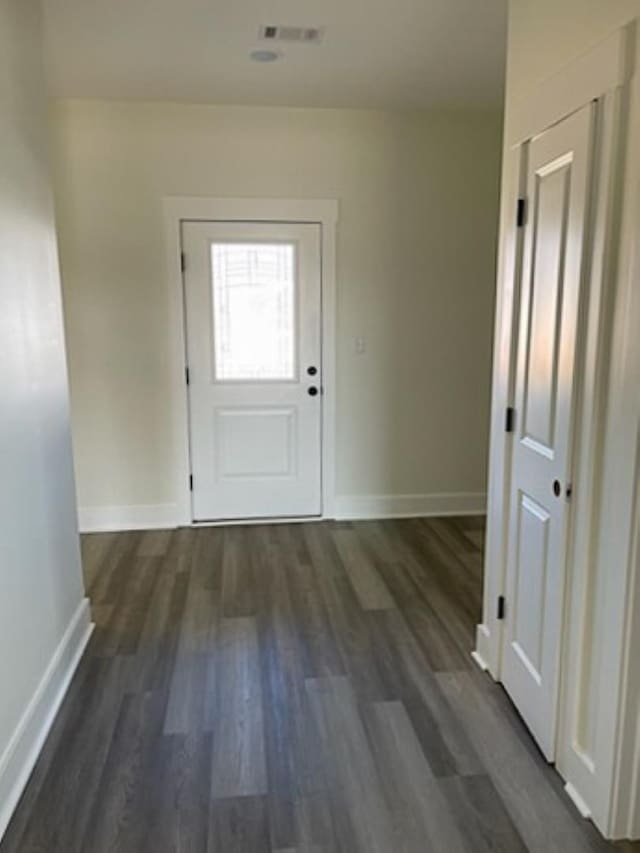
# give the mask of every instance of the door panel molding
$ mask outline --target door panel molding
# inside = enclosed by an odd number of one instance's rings
[[[335,494],[335,389],[336,231],[339,209],[337,199],[295,199],[196,197],[172,196],[163,198],[169,307],[173,340],[172,385],[174,421],[174,486],[177,497],[175,522],[177,526],[191,526],[192,520],[189,484],[190,464],[187,387],[185,380],[186,358],[185,314],[181,250],[181,227],[183,222],[191,221],[317,224],[321,230],[321,278],[323,409],[322,424],[322,518],[332,518],[334,514]]]

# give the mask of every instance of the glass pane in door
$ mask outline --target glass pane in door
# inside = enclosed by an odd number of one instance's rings
[[[217,381],[294,380],[296,375],[295,354],[295,302],[295,244],[273,243],[235,243],[213,243],[211,248],[214,342],[214,374]]]

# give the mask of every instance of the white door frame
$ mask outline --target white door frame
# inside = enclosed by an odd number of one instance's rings
[[[178,499],[177,526],[193,526],[189,483],[190,467],[188,394],[185,376],[186,360],[186,339],[183,278],[181,256],[181,225],[182,221],[272,222],[320,225],[321,237],[322,380],[323,384],[322,449],[322,518],[333,518],[335,498],[335,435],[336,365],[335,344],[336,306],[336,229],[338,218],[338,201],[331,199],[312,199],[165,197],[163,201],[167,260],[170,288],[170,310],[173,341],[172,377],[175,447],[174,474]]]
[[[505,548],[512,437],[504,431],[505,408],[513,401],[513,373],[522,241],[516,225],[516,205],[526,167],[526,141],[587,103],[597,99],[599,164],[592,215],[593,256],[587,282],[588,310],[582,320],[580,391],[577,406],[572,550],[567,568],[568,581],[563,657],[561,684],[558,766],[567,781],[567,790],[583,813],[590,814],[606,837],[622,837],[640,830],[637,820],[633,828],[633,796],[638,800],[640,736],[634,699],[640,691],[640,675],[629,667],[630,640],[640,634],[640,601],[632,597],[640,582],[640,560],[635,549],[640,523],[637,477],[640,457],[640,396],[637,389],[640,372],[640,296],[638,289],[640,254],[636,248],[640,216],[637,194],[640,178],[640,77],[630,58],[640,49],[637,21],[621,29],[536,88],[512,109],[506,130],[503,179],[504,186],[496,309],[487,538],[483,619],[477,630],[475,661],[499,681],[502,667],[503,624],[496,613],[497,596],[504,593],[506,570]],[[580,730],[586,705],[592,716],[588,735]],[[593,640],[597,654],[584,666]],[[622,169],[617,181],[614,169]]]

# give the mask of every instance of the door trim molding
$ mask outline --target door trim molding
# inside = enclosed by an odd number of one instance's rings
[[[336,319],[336,228],[338,220],[338,201],[334,199],[241,198],[172,196],[163,198],[167,274],[169,282],[169,309],[173,339],[171,368],[174,421],[174,478],[177,497],[176,522],[177,526],[192,526],[193,520],[188,482],[190,470],[188,398],[185,380],[186,354],[186,337],[182,271],[181,266],[181,222],[186,221],[261,222],[284,222],[321,225],[322,374],[323,378],[322,459],[322,518],[332,518],[334,514],[335,490],[335,438],[336,364],[335,341]]]
[[[508,147],[520,145],[588,103],[625,84],[629,78],[629,64],[627,57],[629,40],[626,27],[616,31],[589,51],[576,59],[536,87],[513,105],[506,136]]]
[[[475,661],[484,663],[495,680],[501,675],[502,623],[496,619],[495,597],[503,591],[505,572],[504,535],[504,499],[510,474],[511,437],[503,431],[504,406],[509,404],[512,383],[513,319],[518,299],[520,244],[514,208],[521,190],[520,178],[525,167],[526,141],[593,99],[600,100],[600,144],[606,148],[596,193],[603,206],[596,214],[594,241],[598,243],[588,284],[591,299],[603,299],[604,314],[584,318],[588,386],[579,399],[583,425],[578,446],[578,478],[582,484],[575,496],[577,514],[573,528],[592,529],[592,537],[583,549],[589,551],[591,592],[595,613],[585,611],[585,592],[572,575],[567,592],[566,641],[586,627],[597,651],[594,669],[585,675],[582,690],[593,682],[595,701],[590,699],[593,718],[586,749],[566,736],[576,722],[565,692],[561,697],[563,756],[571,756],[570,768],[559,760],[558,768],[590,811],[598,828],[610,839],[640,834],[640,825],[634,809],[640,800],[640,774],[637,770],[640,740],[637,712],[640,677],[630,661],[631,643],[640,636],[640,517],[635,479],[640,466],[640,397],[637,392],[640,367],[640,340],[636,334],[640,309],[640,254],[636,246],[640,212],[635,189],[640,175],[640,77],[636,58],[640,55],[640,34],[636,20],[625,26],[514,104],[508,119],[503,164],[499,267],[497,281],[487,539],[483,623],[478,626]],[[587,452],[597,442],[598,460]],[[565,670],[569,643],[564,642]]]

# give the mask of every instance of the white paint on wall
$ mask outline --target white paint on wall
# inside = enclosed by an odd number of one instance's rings
[[[484,493],[490,373],[490,347],[501,122],[498,115],[222,107],[64,100],[53,103],[56,189],[71,379],[75,458],[80,501],[87,517],[102,507],[163,506],[178,503],[172,431],[170,297],[163,241],[162,200],[165,196],[336,198],[340,204],[337,250],[337,494],[378,497]],[[367,343],[356,353],[355,338]]]
[[[83,599],[70,434],[67,379],[57,255],[47,157],[46,109],[41,58],[39,3],[20,0],[2,0],[0,7],[0,153],[0,386],[2,390],[0,417],[0,837],[20,793],[89,630],[88,609]]]

